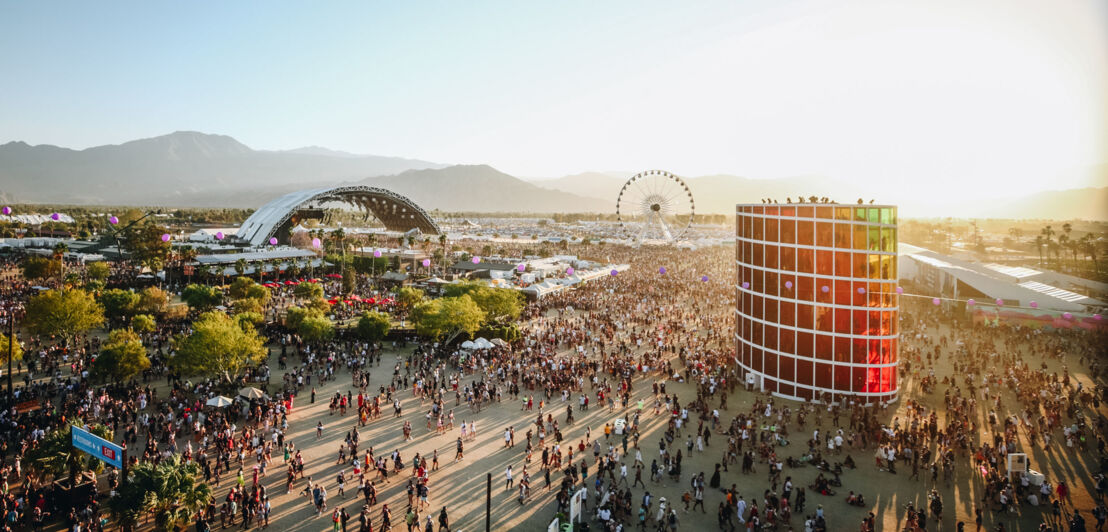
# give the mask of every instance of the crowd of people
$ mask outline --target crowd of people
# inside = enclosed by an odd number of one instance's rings
[[[900,401],[869,406],[843,397],[831,402],[792,402],[748,390],[734,359],[734,282],[730,248],[694,250],[607,248],[605,260],[631,264],[631,269],[528,303],[521,320],[522,337],[508,346],[473,351],[431,342],[371,344],[347,335],[312,345],[276,325],[267,327],[271,360],[231,381],[183,378],[166,369],[172,335],[187,329],[187,322],[166,322],[145,336],[153,365],[133,383],[95,384],[88,379],[88,364],[101,345],[99,335],[82,336],[70,345],[26,335],[17,404],[33,406],[0,412],[4,523],[7,528],[39,527],[50,518],[63,520],[71,531],[100,530],[108,522],[100,492],[70,504],[65,516],[51,515],[46,486],[23,458],[44,436],[74,421],[105,425],[131,450],[130,461],[159,462],[176,453],[198,464],[218,495],[196,517],[196,529],[268,527],[274,510],[302,496],[317,516],[330,518],[335,530],[450,529],[459,512],[438,501],[441,440],[455,451],[449,462],[464,467],[479,434],[497,434],[505,493],[513,505],[548,518],[580,511],[585,521],[603,530],[676,530],[711,506],[720,530],[881,530],[887,513],[896,512],[899,527],[922,531],[951,518],[952,496],[972,511],[978,529],[986,520],[1003,528],[1013,515],[1041,521],[1045,530],[1080,530],[1086,515],[1101,525],[1108,513],[1100,503],[1107,484],[1102,476],[1070,484],[1060,463],[1102,472],[1107,422],[1101,411],[1106,337],[1101,333],[983,326],[905,294],[901,299]],[[35,292],[10,261],[2,266],[3,319],[20,318],[24,302]],[[906,507],[878,509],[873,475],[905,475]],[[206,407],[207,399],[248,384],[260,387],[265,396],[219,408]],[[1020,453],[1046,476],[1008,474],[1008,456]],[[327,401],[327,414],[308,426],[297,411]],[[386,448],[364,434],[382,429],[401,442]],[[1096,488],[1084,513],[1075,505],[1073,491]],[[347,494],[361,499],[360,506],[346,506]],[[286,475],[270,475],[277,459]],[[310,451],[320,445],[335,446],[324,454]],[[281,292],[275,304],[293,300]]]

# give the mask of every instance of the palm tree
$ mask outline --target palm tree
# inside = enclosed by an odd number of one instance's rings
[[[1014,239],[1017,244],[1019,243],[1023,235],[1023,230],[1017,227],[1011,227],[1008,232]]]
[[[1039,263],[1041,267],[1043,264],[1043,248],[1045,244],[1045,240],[1042,234],[1036,236],[1035,243],[1038,251],[1039,257]]]
[[[234,269],[237,275],[241,276],[245,273],[247,266],[247,261],[243,258],[239,258],[234,264]]]
[[[64,287],[66,269],[65,256],[69,249],[67,245],[63,242],[57,242],[53,248],[53,255],[54,259],[58,260],[61,266],[60,275],[58,281],[60,289],[63,285]]]
[[[172,531],[187,527],[192,520],[211,500],[213,495],[211,487],[201,479],[202,471],[198,463],[185,461],[177,454],[158,463],[142,462],[131,468],[128,480],[108,502],[109,513],[118,520],[124,530],[131,530],[137,525],[142,514],[149,513],[154,516],[154,529],[160,531]]]
[[[1051,225],[1047,225],[1040,231],[1044,239],[1044,244],[1047,246],[1048,252],[1047,256],[1049,257],[1050,251],[1054,249],[1054,243],[1052,238],[1055,234],[1055,231],[1053,230]]]
[[[1099,274],[1099,269],[1097,259],[1097,245],[1096,241],[1093,237],[1092,233],[1088,233],[1079,240],[1079,245],[1084,255],[1089,257],[1092,259],[1094,266],[1094,272]]]

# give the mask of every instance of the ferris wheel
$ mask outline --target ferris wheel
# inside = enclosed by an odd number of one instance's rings
[[[660,170],[647,170],[632,177],[622,186],[617,199],[616,210],[617,220],[621,230],[625,235],[633,238],[639,243],[650,241],[672,243],[681,239],[690,227],[694,216],[694,201],[690,188],[681,178],[668,172]]]

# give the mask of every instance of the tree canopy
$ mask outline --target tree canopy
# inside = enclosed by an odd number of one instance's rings
[[[140,299],[135,307],[135,311],[154,315],[162,315],[168,310],[169,302],[169,295],[166,291],[156,287],[147,287],[138,293]]]
[[[31,255],[24,259],[21,265],[23,275],[26,279],[33,280],[43,280],[62,275],[62,264],[60,260],[35,255]]]
[[[310,313],[300,321],[297,329],[301,337],[308,342],[317,342],[327,340],[333,337],[334,331],[334,326],[331,320],[325,316],[313,313]]]
[[[324,290],[318,283],[305,282],[298,285],[294,290],[294,294],[297,298],[304,299],[316,299],[324,297]]]
[[[98,298],[100,304],[103,306],[105,315],[109,320],[118,321],[130,316],[135,312],[141,298],[138,294],[130,291],[116,288],[103,291]]]
[[[491,323],[502,323],[513,320],[518,319],[524,306],[524,298],[518,291],[504,288],[496,288],[477,283],[459,283],[446,285],[444,289],[444,295],[448,297],[455,297],[467,294],[486,314],[486,319]]]
[[[79,472],[87,470],[102,470],[103,464],[99,459],[89,456],[72,446],[70,424],[48,431],[45,436],[33,447],[26,452],[26,460],[28,465],[40,473],[43,478],[48,474],[59,477],[68,471],[71,481]],[[114,434],[110,429],[102,425],[93,425],[86,428],[93,434],[108,440],[113,440]]]
[[[222,293],[217,288],[199,284],[189,284],[182,292],[181,298],[191,309],[203,311],[207,310],[222,303]]]
[[[138,335],[133,331],[122,329],[112,330],[92,366],[93,374],[101,378],[115,382],[124,382],[145,370],[149,368],[151,364],[146,351]]]
[[[448,341],[458,334],[464,333],[470,336],[480,328],[485,319],[485,313],[467,294],[457,297],[446,297],[424,302],[418,305],[412,310],[411,319],[418,334],[436,339],[446,337]]]
[[[82,290],[69,289],[67,290],[46,290],[32,297],[27,304],[25,324],[33,333],[46,336],[55,335],[61,336],[67,345],[77,335],[104,323],[104,310],[91,295]]]
[[[202,314],[192,325],[192,334],[177,336],[175,340],[177,351],[169,360],[171,366],[187,375],[208,375],[217,374],[230,383],[246,368],[263,362],[267,355],[264,342],[252,327],[245,327],[222,312],[213,311]]]
[[[9,350],[9,344],[12,338],[6,334],[0,334],[0,363],[6,364],[8,360]],[[13,362],[22,360],[23,350],[18,338],[11,347]]]
[[[90,262],[86,268],[86,272],[89,278],[102,281],[107,279],[110,275],[110,268],[106,262]]]
[[[388,315],[377,311],[369,311],[362,314],[356,326],[356,331],[359,337],[371,342],[376,342],[385,338],[389,331],[391,326],[390,320]]]
[[[166,232],[164,228],[151,223],[146,223],[127,232],[126,237],[122,243],[123,249],[130,254],[131,259],[154,271],[161,270],[167,262],[171,246],[169,242],[162,241],[161,236]]]
[[[137,314],[131,318],[131,327],[135,332],[144,333],[153,332],[156,328],[156,322],[154,318],[147,314]]]
[[[404,286],[399,288],[396,295],[396,301],[403,309],[410,310],[423,301],[424,297],[424,291],[416,288]]]
[[[107,501],[108,509],[124,530],[132,529],[139,523],[144,513],[151,513],[154,517],[154,530],[165,532],[186,528],[209,501],[213,495],[211,487],[203,480],[203,470],[197,462],[185,462],[180,454],[176,454],[155,464],[151,462],[141,462],[130,469],[128,482],[124,483],[116,494]]]

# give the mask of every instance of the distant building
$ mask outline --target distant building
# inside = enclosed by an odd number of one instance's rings
[[[896,207],[885,205],[741,204],[736,207],[736,246],[737,296],[736,359],[745,382],[781,398],[838,401],[848,398],[864,404],[897,399],[898,324]]]

